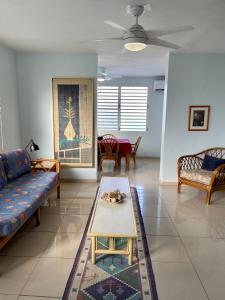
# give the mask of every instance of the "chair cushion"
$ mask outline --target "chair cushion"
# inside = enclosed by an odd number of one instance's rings
[[[204,169],[210,171],[214,171],[219,165],[224,164],[225,164],[225,159],[215,157],[207,155],[205,155],[202,165],[202,169]]]
[[[13,150],[6,153],[2,154],[2,157],[5,169],[6,174],[8,179],[10,180],[15,179],[20,176],[28,172],[30,172],[31,167],[30,166],[30,160],[26,151],[22,149],[16,149],[18,150]]]
[[[180,177],[185,178],[192,181],[198,182],[204,184],[209,185],[211,180],[212,171],[208,171],[203,169],[199,169],[197,170],[182,170],[180,176]]]
[[[24,175],[20,177],[15,180],[10,181],[0,192],[0,237],[8,235],[23,224],[35,211],[40,205],[43,205],[46,198],[49,192],[57,185],[58,181],[58,176],[56,172],[50,172],[36,171]]]
[[[3,162],[1,156],[0,158],[0,189],[4,187],[7,183],[7,177],[5,171]]]

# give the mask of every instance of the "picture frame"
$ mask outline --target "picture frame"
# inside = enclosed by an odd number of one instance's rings
[[[90,168],[94,167],[94,107],[93,78],[52,78],[53,115],[54,147],[54,155],[55,159],[58,159],[63,167],[82,168]]]
[[[210,106],[208,105],[198,105],[193,106],[189,106],[189,111],[188,130],[191,131],[208,131],[209,125],[210,110]]]

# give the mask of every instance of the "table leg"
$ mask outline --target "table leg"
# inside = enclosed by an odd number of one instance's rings
[[[133,251],[133,240],[134,239],[130,238],[128,240],[128,252],[129,250],[128,263],[130,265],[132,265],[132,261]]]
[[[121,156],[119,154],[118,159],[118,168],[122,167],[121,166]]]
[[[130,154],[126,154],[126,169],[129,170],[130,162]]]
[[[114,249],[115,251],[115,238],[109,238],[109,249],[113,251]]]
[[[92,264],[95,264],[96,258],[95,249],[96,251],[96,237],[92,237]]]

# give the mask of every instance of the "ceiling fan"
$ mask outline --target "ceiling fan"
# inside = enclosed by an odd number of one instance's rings
[[[106,71],[105,67],[99,67],[98,70],[98,78],[97,78],[99,82],[108,81],[108,80],[112,80],[112,77],[107,74]]]
[[[107,72],[105,67],[99,67],[98,70],[98,76],[97,80],[100,82],[108,81],[113,79],[114,78],[121,78],[122,76],[117,75],[119,76],[112,75],[114,76],[109,75],[108,72]]]
[[[137,22],[128,29],[118,24],[111,21],[104,21],[104,23],[122,32],[122,36],[113,38],[108,38],[96,40],[92,40],[95,42],[102,42],[112,40],[118,40],[124,41],[124,46],[126,50],[133,51],[139,51],[144,49],[148,45],[153,45],[165,47],[174,49],[178,49],[181,47],[177,45],[164,40],[159,39],[159,37],[179,32],[189,31],[194,29],[194,27],[189,25],[177,27],[152,30],[146,30],[138,23],[138,19],[144,12],[146,8],[142,5],[127,5],[127,13],[135,17]]]

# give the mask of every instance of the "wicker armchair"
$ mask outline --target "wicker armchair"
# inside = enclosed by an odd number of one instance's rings
[[[207,193],[206,203],[209,205],[210,204],[211,196],[212,192],[221,190],[225,190],[225,164],[220,165],[213,171],[208,171],[202,168],[202,166],[205,155],[208,155],[216,158],[225,159],[225,148],[211,148],[206,150],[205,150],[196,154],[183,156],[178,159],[178,193],[180,193],[182,184],[188,185],[206,191]]]

